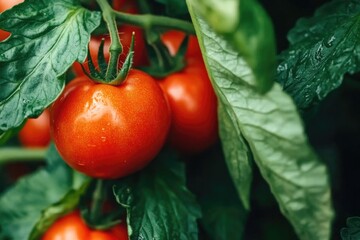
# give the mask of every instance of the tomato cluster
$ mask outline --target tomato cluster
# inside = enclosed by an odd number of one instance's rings
[[[43,236],[42,240],[101,240],[128,240],[127,225],[123,223],[117,225],[105,231],[97,230],[90,229],[86,224],[82,218],[79,211],[74,211],[58,219],[46,232]]]

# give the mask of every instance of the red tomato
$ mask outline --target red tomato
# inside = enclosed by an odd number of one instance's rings
[[[43,236],[41,240],[128,240],[128,237],[126,225],[122,223],[106,231],[93,230],[88,227],[82,219],[80,215],[79,211],[75,211],[62,217],[55,222],[46,232]],[[116,235],[113,231],[121,232],[121,235]]]
[[[142,65],[146,63],[145,44],[143,33],[142,29],[138,27],[130,25],[120,25],[118,29],[120,40],[123,46],[123,51],[120,57],[119,64],[120,68],[124,62],[129,51],[133,31],[135,34],[134,55],[133,62],[133,66],[138,66]],[[106,39],[105,40],[104,45],[104,52],[105,60],[108,61],[110,56],[109,49],[111,42],[109,35],[92,36],[89,45],[89,49],[92,59],[94,63],[95,67],[98,67],[98,62],[97,60],[99,47],[101,43],[102,38]],[[114,9],[128,13],[134,14],[138,12],[136,4],[134,1],[120,0],[114,0],[113,5]],[[81,67],[81,63],[75,62],[73,66],[73,70],[77,76],[81,76],[85,74],[84,73]],[[88,73],[89,71],[87,60],[82,64]]]
[[[119,86],[113,86],[105,84],[96,84],[83,75],[70,83],[52,107],[51,116],[51,130],[53,139],[59,152],[67,163],[75,169],[87,175],[98,178],[119,178],[130,174],[143,168],[153,159],[163,146],[170,126],[171,117],[167,102],[162,91],[154,79],[145,73],[137,70],[131,70],[126,80]]]
[[[162,41],[168,49],[170,53],[170,54],[174,56],[177,52],[182,42],[185,37],[186,36],[184,32],[173,30],[163,33],[161,39]],[[196,36],[192,35],[190,35],[186,54],[186,58],[191,58],[193,57],[198,58],[202,58],[200,47],[198,42]]]
[[[23,2],[25,0],[1,0],[0,3],[0,13],[4,12],[4,11],[9,9],[18,4]],[[0,28],[0,41],[2,41],[9,37],[10,35],[10,33],[2,30]]]
[[[51,139],[50,134],[50,115],[49,110],[46,110],[37,118],[28,119],[23,127],[18,134],[19,140],[21,144],[25,147],[29,147],[33,148],[36,147],[40,148],[43,147],[47,147],[50,142]]]
[[[200,60],[192,67],[191,65],[179,73],[172,74],[160,81],[160,85],[166,94],[169,102],[172,113],[172,122],[169,137],[170,144],[175,148],[184,153],[192,154],[201,152],[208,148],[215,143],[218,138],[217,100],[217,99],[203,64]]]

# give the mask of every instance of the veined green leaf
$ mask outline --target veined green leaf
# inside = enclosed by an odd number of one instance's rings
[[[322,6],[318,9],[313,17],[306,19],[300,19],[294,28],[289,32],[288,37],[290,44],[290,48],[280,54],[279,58],[280,63],[277,69],[277,81],[283,86],[284,90],[292,96],[297,106],[301,109],[306,109],[323,99],[332,91],[341,85],[343,78],[346,73],[354,73],[360,71],[360,8],[360,2],[356,0],[343,1],[341,0],[336,0]]]
[[[255,161],[262,175],[270,186],[272,191],[280,206],[281,211],[290,221],[301,239],[329,239],[333,214],[330,193],[330,189],[326,167],[320,162],[307,142],[302,123],[292,99],[282,91],[279,85],[275,84],[269,92],[263,95],[259,93],[249,86],[247,79],[251,71],[241,56],[237,55],[229,45],[225,38],[219,36],[212,31],[210,27],[190,6],[189,8],[204,56],[208,72],[223,108],[223,111],[227,112],[233,122],[232,128],[239,128],[229,130],[241,133],[251,149]]]
[[[188,6],[193,6],[197,13],[202,16],[213,30],[223,36],[241,56],[244,64],[248,65],[248,75],[246,79],[248,84],[256,88],[259,92],[263,93],[271,89],[275,78],[276,57],[275,42],[273,27],[270,19],[260,4],[255,0],[230,0],[220,1],[214,0],[208,1],[188,0]]]
[[[146,239],[152,239],[156,240],[169,239],[195,240],[198,239],[197,218],[201,217],[200,208],[196,202],[194,197],[186,187],[185,180],[185,169],[183,164],[175,160],[174,154],[165,154],[163,153],[149,166],[140,173],[118,182],[114,189],[114,193],[119,203],[127,209],[127,222],[130,227],[129,232],[129,236],[131,240]]]
[[[90,33],[100,24],[101,14],[96,12],[91,12],[77,5],[77,0],[28,0],[23,3],[0,15],[0,28],[12,33],[11,37],[0,43],[0,130],[4,131],[21,125],[25,118],[37,116],[58,97],[65,84],[63,75],[75,60],[83,61],[87,53],[87,45],[90,39]]]

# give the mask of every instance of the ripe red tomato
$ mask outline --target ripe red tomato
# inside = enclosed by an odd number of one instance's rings
[[[25,0],[1,0],[0,3],[0,13],[4,12],[4,11],[9,9],[18,4],[23,2]],[[10,35],[10,33],[2,30],[0,28],[0,41],[2,41],[9,37]]]
[[[143,168],[153,159],[163,146],[170,126],[171,117],[167,102],[162,91],[154,79],[145,73],[137,70],[131,70],[126,80],[119,86],[112,86],[105,84],[96,84],[85,76],[80,77],[73,81],[67,86],[62,94],[54,104],[51,110],[51,130],[53,139],[59,152],[67,163],[75,169],[87,175],[98,178],[119,178],[130,174]]]
[[[106,231],[93,230],[88,227],[82,219],[80,215],[79,211],[75,211],[62,217],[55,222],[46,232],[43,236],[41,240],[128,240],[128,237],[126,225],[122,223]]]
[[[50,115],[49,110],[46,109],[38,118],[32,118],[28,119],[23,127],[19,132],[18,135],[20,143],[25,147],[37,148],[46,147],[49,145],[51,139],[50,132]]]
[[[218,138],[217,100],[217,99],[207,74],[204,66],[202,62],[198,61],[194,66],[190,65],[181,72],[172,74],[160,81],[160,84],[167,96],[172,113],[172,122],[169,137],[170,144],[175,148],[184,153],[192,154],[201,152],[208,148],[215,143]]]
[[[177,52],[182,42],[185,37],[186,36],[184,32],[179,31],[175,30],[171,30],[162,34],[161,39],[162,41],[168,49],[170,53],[170,54],[174,56]],[[198,58],[196,59],[202,58],[202,56],[199,44],[195,35],[190,35],[189,38],[188,46],[186,54],[186,58]]]

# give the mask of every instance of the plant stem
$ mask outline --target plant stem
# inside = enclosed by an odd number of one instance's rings
[[[112,10],[114,14],[115,14],[117,19],[125,23],[136,25],[144,28],[145,29],[150,29],[154,27],[160,27],[180,30],[190,34],[195,34],[195,32],[194,28],[192,24],[186,21],[181,20],[164,16],[157,16],[149,14],[130,14],[113,10]]]
[[[90,219],[94,222],[97,220],[100,214],[102,205],[103,203],[103,197],[104,193],[103,180],[101,179],[97,179],[95,190],[94,190],[92,199],[92,203],[90,211]]]
[[[119,57],[122,52],[123,49],[119,38],[117,26],[115,16],[113,13],[113,10],[107,1],[108,0],[97,0],[98,3],[102,11],[103,17],[108,27],[110,35],[111,42],[109,50],[110,54],[109,64],[106,73],[105,78],[106,80],[110,80],[116,76],[117,74],[118,63]]]
[[[2,164],[12,162],[27,162],[44,161],[47,149],[29,149],[17,147],[8,147],[4,148],[0,148],[0,164]]]

